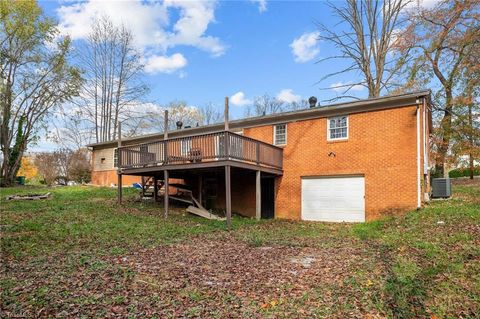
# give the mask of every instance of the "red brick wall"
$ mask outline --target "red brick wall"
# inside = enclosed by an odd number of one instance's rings
[[[102,186],[106,186],[117,185],[118,179],[116,170],[107,170],[103,171],[92,171],[92,179],[91,183],[95,185]],[[130,186],[134,183],[141,183],[141,176],[124,175],[122,178],[122,184],[125,186]]]
[[[372,220],[399,211],[411,210],[417,208],[417,177],[416,106],[354,114],[349,115],[349,137],[347,141],[327,141],[326,118],[287,123],[287,144],[284,148],[283,176],[277,179],[276,210],[276,218],[301,219],[301,176],[360,174],[365,175],[365,188],[366,220]],[[273,144],[273,125],[244,129],[244,135]],[[336,156],[328,156],[329,152],[334,152]],[[423,166],[421,166],[421,173],[423,178]]]

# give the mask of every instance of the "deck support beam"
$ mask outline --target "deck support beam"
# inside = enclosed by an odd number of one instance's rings
[[[122,144],[121,136],[121,123],[119,120],[117,123],[118,132],[117,157],[117,168],[118,166],[117,172],[117,176],[118,180],[117,183],[118,189],[117,193],[118,195],[118,204],[122,204],[122,176],[121,171],[122,163],[121,152],[120,148]]]
[[[164,194],[164,217],[166,218],[168,217],[169,207],[169,174],[168,170],[164,170],[164,185],[165,189]]]
[[[154,187],[152,188],[154,188],[153,192],[154,192],[153,194],[154,202],[157,202],[158,200],[158,180],[156,176],[154,176],[153,179]]]
[[[198,200],[201,205],[203,205],[202,200],[202,192],[203,182],[203,178],[202,174],[199,174],[198,177]]]
[[[225,205],[226,211],[226,217],[227,229],[231,229],[231,214],[232,216],[231,205],[231,166],[227,165],[225,167],[225,193],[226,207]]]
[[[119,172],[117,172],[118,182],[117,180],[118,190],[118,204],[122,204],[122,190],[122,174]]]
[[[257,170],[259,171],[256,171],[256,219],[259,220],[261,219],[261,171]]]

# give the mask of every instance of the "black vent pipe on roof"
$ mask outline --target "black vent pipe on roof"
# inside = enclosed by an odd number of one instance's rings
[[[311,96],[308,100],[310,108],[313,108],[317,106],[317,98],[315,96]]]
[[[182,127],[183,125],[183,122],[179,120],[179,121],[176,122],[176,126],[179,131]]]

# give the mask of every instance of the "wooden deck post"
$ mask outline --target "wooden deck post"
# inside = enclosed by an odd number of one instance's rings
[[[158,180],[156,176],[153,177],[154,187],[154,191],[153,189],[154,193],[153,194],[154,202],[157,202],[158,200]]]
[[[164,170],[164,185],[165,189],[164,194],[164,217],[166,218],[168,217],[169,205],[169,174],[168,170]]]
[[[122,194],[123,196],[122,191],[123,193],[122,188],[122,174],[118,173],[117,175],[118,179],[117,183],[118,185],[118,203],[121,204],[122,204]]]
[[[229,130],[229,98],[227,97],[225,97],[225,102],[224,119],[224,126],[225,124],[224,130],[227,131]]]
[[[198,176],[198,199],[200,204],[203,205],[202,200],[202,191],[203,181],[203,177],[201,173]]]
[[[164,113],[164,140],[168,139],[168,124],[169,126],[168,121],[169,123],[168,118],[168,110],[165,110]]]
[[[229,127],[229,98],[225,96],[225,101],[224,120],[224,132],[225,130],[224,137],[224,159],[229,160],[230,155],[229,142],[229,133],[228,135]]]
[[[231,229],[231,213],[232,215],[231,206],[231,168],[228,164],[225,167],[225,188],[226,208],[226,215],[227,229]]]
[[[259,170],[257,171],[256,172],[256,219],[259,220],[261,219],[261,171]]]
[[[118,203],[121,204],[122,202],[122,183],[121,164],[122,164],[121,153],[120,149],[121,145],[121,122],[119,121],[117,123],[118,131],[118,135],[117,156],[117,176],[118,180],[117,182],[118,192],[117,190],[118,198]]]
[[[169,123],[168,116],[168,110],[165,110],[164,115],[164,138],[163,157],[163,163],[167,163],[168,161],[168,143],[166,142],[168,138],[168,121]]]

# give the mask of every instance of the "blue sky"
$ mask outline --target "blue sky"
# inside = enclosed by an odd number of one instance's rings
[[[257,96],[266,93],[287,100],[293,100],[314,95],[323,100],[336,96],[337,92],[332,89],[323,91],[319,88],[357,80],[358,75],[353,74],[339,76],[317,84],[318,80],[327,73],[338,70],[341,66],[339,62],[315,63],[318,59],[334,54],[335,50],[326,43],[315,41],[317,29],[314,21],[321,21],[333,27],[337,21],[331,17],[329,9],[323,1],[257,1],[183,2],[169,0],[157,3],[132,1],[112,2],[73,1],[40,2],[46,13],[59,21],[62,32],[71,35],[77,44],[88,34],[90,21],[97,15],[110,15],[115,23],[123,23],[130,27],[138,40],[137,47],[144,54],[146,66],[145,80],[151,85],[151,92],[146,100],[162,105],[173,100],[184,100],[194,106],[201,106],[211,101],[222,108],[224,96],[231,96],[231,114],[237,118],[243,115],[245,107]],[[361,97],[366,97],[366,90],[358,86],[353,93]]]

